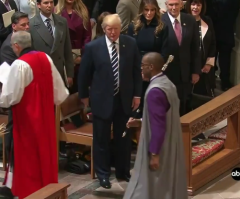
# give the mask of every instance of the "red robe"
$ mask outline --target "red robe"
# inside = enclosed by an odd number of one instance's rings
[[[45,54],[41,52],[32,51],[20,57],[19,59],[24,61],[30,65],[33,73],[33,80],[25,89],[21,101],[12,107],[13,119],[13,135],[14,161],[12,185],[12,192],[14,196],[17,196],[22,199],[42,188],[50,183],[58,183],[57,150],[57,145],[54,110],[54,101],[53,80],[51,66]]]

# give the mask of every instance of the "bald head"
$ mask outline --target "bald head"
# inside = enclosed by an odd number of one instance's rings
[[[155,52],[152,52],[145,54],[142,59],[142,63],[141,66],[143,78],[146,80],[150,80],[152,77],[156,75],[162,71],[162,68],[164,64],[164,60],[161,54]]]
[[[145,54],[144,57],[147,63],[151,64],[152,66],[153,64],[153,70],[157,72],[161,72],[161,70],[164,64],[164,60],[160,53],[152,52]]]

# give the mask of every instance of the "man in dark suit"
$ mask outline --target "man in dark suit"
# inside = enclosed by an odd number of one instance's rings
[[[131,140],[129,132],[123,137],[123,132],[125,131],[127,122],[132,111],[137,109],[140,103],[141,89],[142,80],[140,66],[140,55],[134,39],[124,35],[120,35],[121,27],[121,20],[117,14],[105,16],[102,26],[105,35],[89,43],[85,47],[85,51],[81,63],[78,80],[79,96],[87,108],[90,93],[91,106],[93,115],[93,149],[94,165],[96,173],[100,181],[100,185],[105,188],[112,187],[109,181],[110,173],[110,150],[109,146],[111,134],[111,125],[113,124],[114,147],[115,157],[116,178],[129,181],[130,175]],[[91,87],[89,92],[89,85]]]
[[[51,57],[54,63],[65,82],[71,86],[73,82],[74,70],[74,66],[69,31],[66,19],[58,15],[52,13],[54,6],[54,0],[37,0],[37,4],[40,11],[40,13],[35,15],[30,21],[30,31],[32,38],[32,42],[34,49],[45,52],[47,54]],[[65,77],[68,79],[65,81]],[[66,76],[65,73],[65,68],[66,70]]]
[[[191,98],[192,84],[197,83],[199,79],[199,75],[201,72],[201,68],[199,52],[199,36],[198,29],[196,21],[193,16],[184,13],[180,13],[181,4],[181,0],[167,0],[166,3],[167,8],[167,12],[163,15],[162,19],[167,26],[169,30],[168,43],[168,53],[174,56],[174,60],[169,66],[166,71],[166,74],[170,80],[174,83],[177,89],[180,102],[180,114],[181,116],[185,114],[190,111],[190,106],[189,108]]]
[[[15,12],[11,17],[13,33],[10,33],[6,39],[3,43],[1,47],[1,52],[0,54],[1,58],[1,62],[7,62],[10,66],[17,57],[15,53],[14,53],[10,43],[11,41],[12,34],[14,34],[14,32],[21,31],[28,31],[29,29],[29,23],[28,14],[26,14],[22,12]]]
[[[4,26],[3,17],[2,19],[2,14],[3,14],[12,10],[18,11],[17,6],[14,0],[1,0],[0,3],[0,47],[3,42],[12,31],[12,25],[10,25],[7,27]]]

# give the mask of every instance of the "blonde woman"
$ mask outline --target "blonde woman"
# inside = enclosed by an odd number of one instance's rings
[[[128,35],[135,38],[138,46],[138,48],[140,51],[142,56],[147,53],[150,52],[157,52],[159,53],[166,59],[168,55],[167,50],[167,46],[168,30],[164,24],[161,19],[160,9],[156,0],[142,0],[139,8],[139,12],[133,23],[129,25],[128,31]],[[148,86],[149,82],[147,81],[143,81],[143,84],[142,99],[144,99],[145,92]],[[145,100],[141,100],[140,111],[143,107],[143,101]]]
[[[75,49],[73,54],[75,66],[75,73],[73,87],[71,88],[71,92],[77,92],[77,80],[78,70],[80,65],[81,59],[81,55],[79,55],[84,53],[84,47],[87,43],[91,41],[92,31],[89,16],[88,11],[86,7],[83,3],[82,0],[59,0],[57,5],[56,8],[56,14],[60,14],[63,17],[67,19],[72,47],[72,49]]]

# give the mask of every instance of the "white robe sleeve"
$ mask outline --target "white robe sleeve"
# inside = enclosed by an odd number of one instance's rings
[[[68,90],[65,86],[65,85],[61,76],[57,70],[51,58],[47,55],[47,57],[51,65],[52,75],[53,79],[54,95],[54,103],[57,105],[61,104],[68,96],[69,94]]]
[[[6,82],[2,87],[2,91],[0,97],[0,107],[7,108],[20,102],[21,99],[23,95],[25,87],[29,85],[32,81],[33,79],[33,75],[31,67],[25,62],[21,60],[15,60],[10,67],[11,67],[9,74],[9,76]]]

